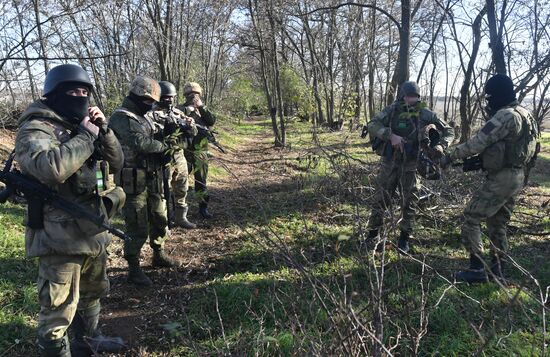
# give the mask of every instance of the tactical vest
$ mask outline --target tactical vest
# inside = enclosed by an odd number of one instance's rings
[[[503,168],[520,168],[525,166],[535,154],[538,134],[538,126],[533,117],[523,108],[516,106],[511,109],[522,119],[521,124],[521,130],[518,136],[506,138],[489,146],[482,154],[483,169],[492,172],[500,170]]]

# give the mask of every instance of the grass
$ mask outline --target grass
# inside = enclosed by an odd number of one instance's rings
[[[0,205],[0,269],[1,273],[0,278],[0,351],[7,351],[15,347],[19,350],[24,351],[32,347],[34,340],[34,329],[36,325],[36,316],[38,309],[36,288],[35,283],[37,271],[36,261],[25,257],[23,220],[24,210],[21,206],[9,203]]]
[[[370,210],[367,187],[376,169],[376,157],[356,133],[319,130],[317,137],[323,148],[314,145],[308,123],[293,121],[288,124],[286,156],[300,159],[288,160],[296,175],[261,200],[266,216],[260,215],[254,206],[244,213],[246,227],[234,222],[223,229],[239,233],[236,240],[240,243],[230,255],[222,257],[207,278],[173,288],[185,291],[191,297],[183,313],[157,328],[160,333],[147,337],[147,349],[172,356],[223,355],[293,356],[310,355],[344,355],[340,333],[353,336],[348,314],[351,307],[366,326],[373,322],[375,297],[371,286],[381,268],[380,254],[373,255],[360,244]],[[407,357],[415,348],[419,356],[469,356],[480,350],[481,356],[541,356],[543,315],[535,282],[516,269],[510,271],[513,284],[504,288],[494,284],[450,286],[448,280],[454,270],[465,266],[467,257],[459,242],[460,228],[459,219],[465,196],[481,177],[472,174],[458,176],[450,185],[457,182],[465,186],[460,196],[452,198],[443,188],[435,203],[451,202],[453,206],[430,211],[430,202],[419,216],[416,236],[419,261],[398,255],[394,250],[387,250],[385,265],[385,287],[383,295],[385,333],[382,341],[388,346],[400,338],[400,342],[393,352]],[[0,205],[0,271],[0,351],[8,349],[22,353],[31,349],[38,308],[34,286],[36,263],[25,258],[22,225],[23,209],[16,204]],[[547,238],[518,233],[511,240],[512,253],[518,264],[528,270],[543,289],[550,284],[549,245]],[[250,139],[270,143],[270,120],[237,123],[221,118],[218,139],[229,150],[236,150]],[[523,201],[518,204],[514,217],[521,228],[550,230],[550,219],[532,220],[531,215],[543,215],[542,207]],[[532,178],[539,186],[534,192],[546,192],[547,174],[534,172]],[[219,180],[228,174],[213,161],[210,170],[212,180]],[[545,135],[542,165],[547,165],[546,153],[550,152],[550,137]],[[425,334],[416,348],[415,331]],[[428,326],[421,326],[422,316],[427,316]],[[348,345],[359,343],[351,337]],[[547,333],[550,320],[546,315]],[[422,266],[422,259],[431,267]],[[279,249],[284,242],[286,250]]]

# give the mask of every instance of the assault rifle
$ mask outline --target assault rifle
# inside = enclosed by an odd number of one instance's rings
[[[481,170],[483,167],[481,156],[479,154],[465,159],[464,158],[463,162],[456,163],[451,166],[455,167],[462,166],[463,173],[464,172],[465,172]]]
[[[217,134],[218,133],[208,127],[199,124],[195,124],[199,132],[203,134],[207,139],[209,143],[213,145],[221,152],[225,154],[226,153],[222,146],[220,144],[216,139],[215,134]]]
[[[11,195],[22,195],[27,199],[29,222],[26,224],[31,228],[39,229],[43,227],[43,205],[47,204],[53,207],[64,211],[76,219],[83,219],[93,223],[103,228],[110,233],[126,241],[130,241],[132,239],[122,231],[110,225],[106,217],[95,214],[78,204],[68,200],[59,195],[45,185],[23,174],[18,170],[11,167],[15,156],[13,151],[7,160],[3,169],[0,173],[0,181],[6,184],[6,188],[0,192],[0,203],[5,203]]]

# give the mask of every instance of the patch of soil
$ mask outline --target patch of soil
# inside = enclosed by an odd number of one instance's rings
[[[229,257],[235,254],[242,243],[238,238],[242,231],[238,228],[248,221],[261,219],[257,203],[269,200],[272,195],[298,191],[297,183],[292,179],[293,173],[285,164],[284,152],[274,147],[268,131],[247,139],[237,151],[229,151],[224,155],[212,149],[211,163],[227,171],[227,175],[208,184],[212,199],[209,208],[215,216],[212,220],[199,219],[197,202],[190,202],[190,220],[198,225],[198,229],[188,230],[177,228],[172,230],[165,248],[170,255],[180,261],[182,267],[174,268],[154,269],[150,266],[152,251],[146,242],[142,251],[142,267],[155,284],[150,288],[138,288],[126,282],[127,265],[123,257],[122,243],[118,240],[113,242],[109,264],[109,276],[112,284],[109,296],[102,300],[102,327],[105,332],[123,337],[130,347],[129,355],[148,355],[143,350],[145,345],[149,352],[161,352],[169,346],[160,342],[169,338],[161,326],[166,323],[185,320],[185,309],[191,297],[191,291],[198,288],[214,276],[219,276],[236,268],[227,263]]]

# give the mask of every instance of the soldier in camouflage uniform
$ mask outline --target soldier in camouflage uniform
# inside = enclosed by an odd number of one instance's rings
[[[534,155],[538,132],[537,123],[526,109],[520,106],[516,99],[512,80],[506,75],[498,74],[488,80],[485,87],[485,93],[487,101],[487,111],[491,118],[478,133],[466,142],[452,147],[442,161],[447,165],[452,161],[467,158],[481,153],[482,165],[487,174],[487,179],[472,197],[464,212],[464,221],[461,235],[463,243],[470,254],[470,268],[457,273],[455,277],[457,281],[476,282],[485,282],[487,277],[482,257],[483,251],[480,223],[486,221],[489,238],[491,242],[491,273],[498,279],[503,279],[502,263],[508,251],[508,244],[506,234],[506,226],[510,219],[514,206],[514,197],[519,193],[523,186],[525,166]]]
[[[381,155],[380,168],[376,182],[376,190],[373,207],[369,221],[369,231],[367,242],[373,242],[379,235],[379,231],[383,223],[384,213],[391,204],[392,198],[397,188],[401,193],[401,204],[402,216],[400,222],[400,236],[398,242],[398,250],[406,253],[410,251],[409,240],[413,227],[415,212],[415,206],[418,200],[417,168],[419,151],[419,144],[425,126],[432,124],[441,132],[439,143],[432,148],[434,155],[441,157],[444,150],[453,139],[453,132],[449,125],[440,119],[420,101],[419,87],[413,82],[405,82],[401,85],[399,99],[377,114],[368,124],[369,135],[377,145],[377,153]]]
[[[175,202],[175,211],[174,218],[175,224],[187,229],[193,229],[197,227],[187,219],[188,207],[186,200],[188,188],[188,165],[183,151],[189,144],[197,134],[198,131],[193,118],[184,115],[182,111],[174,107],[174,100],[177,94],[175,86],[171,83],[166,81],[159,82],[161,90],[161,98],[159,103],[154,106],[153,111],[148,113],[152,118],[163,130],[167,129],[166,133],[175,133],[178,129],[176,141],[171,144],[172,160],[170,166],[171,187],[174,194]]]
[[[185,150],[185,154],[189,167],[189,172],[194,172],[195,184],[195,191],[200,196],[199,211],[200,215],[204,218],[209,219],[213,217],[208,208],[208,204],[210,197],[207,190],[208,160],[208,142],[205,130],[199,130],[198,134],[194,137],[189,148]],[[209,128],[215,124],[216,118],[213,113],[208,110],[201,100],[202,89],[198,83],[191,82],[184,85],[184,95],[186,99],[185,104],[181,108],[185,115],[193,118],[196,123],[201,127]]]
[[[93,352],[119,352],[124,346],[122,339],[103,336],[97,329],[100,309],[100,298],[106,295],[110,286],[106,273],[107,247],[111,239],[109,234],[88,221],[77,219],[65,212],[48,205],[31,207],[35,203],[29,201],[29,214],[26,218],[26,252],[29,257],[39,257],[39,275],[37,284],[40,309],[38,320],[38,343],[41,356],[71,356],[71,349],[74,355],[88,355]],[[96,107],[89,107],[89,95],[93,87],[87,73],[78,65],[66,64],[55,67],[47,74],[44,87],[44,99],[32,103],[19,119],[19,128],[15,145],[15,157],[23,173],[39,181],[69,200],[84,206],[97,215],[107,215],[96,177],[100,159],[106,160],[114,172],[120,171],[123,163],[123,152],[113,132],[109,129],[103,113]],[[69,327],[75,338],[69,343],[66,332]],[[40,213],[35,216],[36,207]],[[120,189],[122,202],[124,197]]]
[[[167,233],[167,219],[166,206],[162,194],[162,167],[166,164],[164,152],[169,148],[163,140],[163,133],[159,131],[154,122],[145,115],[160,98],[160,87],[158,82],[149,77],[137,76],[132,83],[129,94],[124,100],[121,106],[114,111],[111,117],[110,126],[120,140],[125,155],[124,166],[119,175],[115,177],[117,184],[122,186],[127,196],[126,204],[123,210],[127,232],[133,239],[124,243],[124,257],[128,262],[129,268],[128,281],[137,285],[150,286],[152,282],[141,269],[139,262],[141,249],[148,237],[153,251],[152,266],[157,267],[172,267],[177,263],[166,255],[163,248]]]

